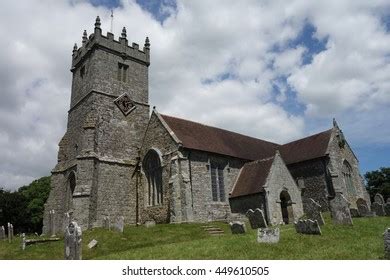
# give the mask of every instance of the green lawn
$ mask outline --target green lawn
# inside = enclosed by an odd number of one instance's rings
[[[224,229],[226,235],[220,236],[210,236],[201,228],[201,224],[191,224],[161,225],[151,228],[127,226],[123,234],[101,229],[88,230],[83,233],[83,259],[371,259],[375,260],[383,258],[384,251],[383,240],[383,231],[390,226],[390,217],[360,218],[354,220],[354,226],[334,226],[327,216],[326,223],[322,228],[322,236],[298,235],[292,225],[281,226],[281,238],[279,244],[257,244],[256,239],[257,230],[250,230],[244,235],[232,235],[228,225],[223,223],[212,223]],[[63,241],[37,244],[27,246],[25,251],[21,251],[21,241],[18,236],[10,245],[7,241],[0,241],[0,259],[63,259]],[[99,242],[97,247],[93,249],[88,249],[87,245],[93,238]]]

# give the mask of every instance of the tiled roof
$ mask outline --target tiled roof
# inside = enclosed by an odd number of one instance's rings
[[[326,131],[301,139],[288,143],[283,145],[278,148],[280,152],[283,159],[287,165],[325,156],[330,139],[331,135],[332,129]]]
[[[263,187],[269,174],[274,158],[274,157],[268,159],[247,163],[243,166],[235,183],[230,197],[231,198],[263,192],[264,188]]]
[[[165,115],[160,115],[177,137],[182,143],[183,147],[187,148],[215,153],[248,160],[254,160],[273,156],[275,151],[279,145],[269,142],[229,131],[178,118]]]
[[[332,130],[332,129],[301,139],[282,145],[277,144],[218,128],[174,117],[160,114],[160,115],[175,135],[182,143],[183,147],[198,150],[229,156],[252,161],[272,157],[278,149],[283,159],[287,165],[325,156]]]

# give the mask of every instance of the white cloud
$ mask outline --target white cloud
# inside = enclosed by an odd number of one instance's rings
[[[309,4],[304,0],[287,1],[246,1],[245,5],[239,1],[189,1],[179,0],[175,11],[168,7],[163,13],[172,14],[161,24],[133,1],[122,1],[122,7],[115,9],[114,34],[119,36],[122,26],[126,26],[129,40],[142,44],[147,35],[151,40],[150,92],[151,105],[157,105],[159,111],[278,142],[283,142],[303,136],[305,132],[305,120],[327,117],[334,114],[342,116],[354,135],[354,119],[358,114],[345,114],[346,110],[362,111],[366,118],[382,122],[378,108],[389,102],[389,36],[378,20],[387,1],[316,1]],[[0,83],[2,87],[0,94],[0,186],[15,187],[47,174],[56,162],[57,145],[65,130],[67,112],[69,105],[71,76],[69,72],[72,46],[75,41],[80,44],[83,29],[91,33],[96,15],[101,15],[103,32],[110,29],[110,10],[103,7],[95,7],[82,0],[35,0],[23,1],[23,5],[14,1],[5,0],[0,11],[0,49]],[[310,64],[302,65],[302,55],[308,51],[306,45],[289,46],[289,41],[297,37],[307,20],[316,28],[315,37],[328,39],[327,49],[315,56]],[[287,99],[287,84],[274,82],[281,76],[286,77],[289,85],[296,89],[298,98],[307,108],[306,115],[293,115],[280,105]],[[282,91],[275,101],[273,89],[275,85]],[[389,139],[390,131],[383,130],[383,139]]]

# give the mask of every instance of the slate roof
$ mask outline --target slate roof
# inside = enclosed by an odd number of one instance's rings
[[[263,187],[269,174],[274,158],[274,157],[271,158],[247,163],[242,167],[237,179],[234,185],[230,198],[253,194],[265,191]]]
[[[301,139],[282,145],[262,140],[226,130],[171,116],[159,114],[173,132],[177,138],[181,141],[184,148],[192,149],[214,153],[252,161],[267,158],[274,156],[276,150],[279,150],[283,159],[287,165],[317,158],[325,156],[332,130],[332,129]]]
[[[322,157],[326,155],[327,148],[330,140],[332,129],[326,131],[297,140],[283,145],[278,148],[284,161],[287,165],[317,158]]]
[[[170,116],[159,114],[176,136],[182,143],[183,147],[187,148],[215,153],[248,160],[256,160],[273,156],[275,151],[279,145],[277,144],[225,130],[186,120]]]

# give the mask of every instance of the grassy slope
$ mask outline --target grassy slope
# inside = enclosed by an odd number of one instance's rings
[[[386,227],[390,227],[390,217],[378,217],[374,218],[366,218],[354,219],[354,226],[333,226],[328,218],[322,229],[322,236],[314,236],[297,234],[293,225],[281,226],[281,241],[277,244],[257,244],[256,239],[257,230],[250,230],[244,235],[232,235],[228,225],[221,223],[217,224],[227,232],[224,236],[210,236],[203,231],[199,224],[165,225],[158,225],[153,228],[147,229],[143,227],[126,227],[124,234],[100,229],[95,229],[84,232],[83,241],[83,259],[381,259],[383,255],[383,233]],[[20,239],[16,238],[11,245],[6,241],[0,241],[0,259],[63,259],[63,241],[28,246],[24,252],[20,248]],[[93,239],[99,240],[98,247],[91,250],[87,248],[87,243]]]

